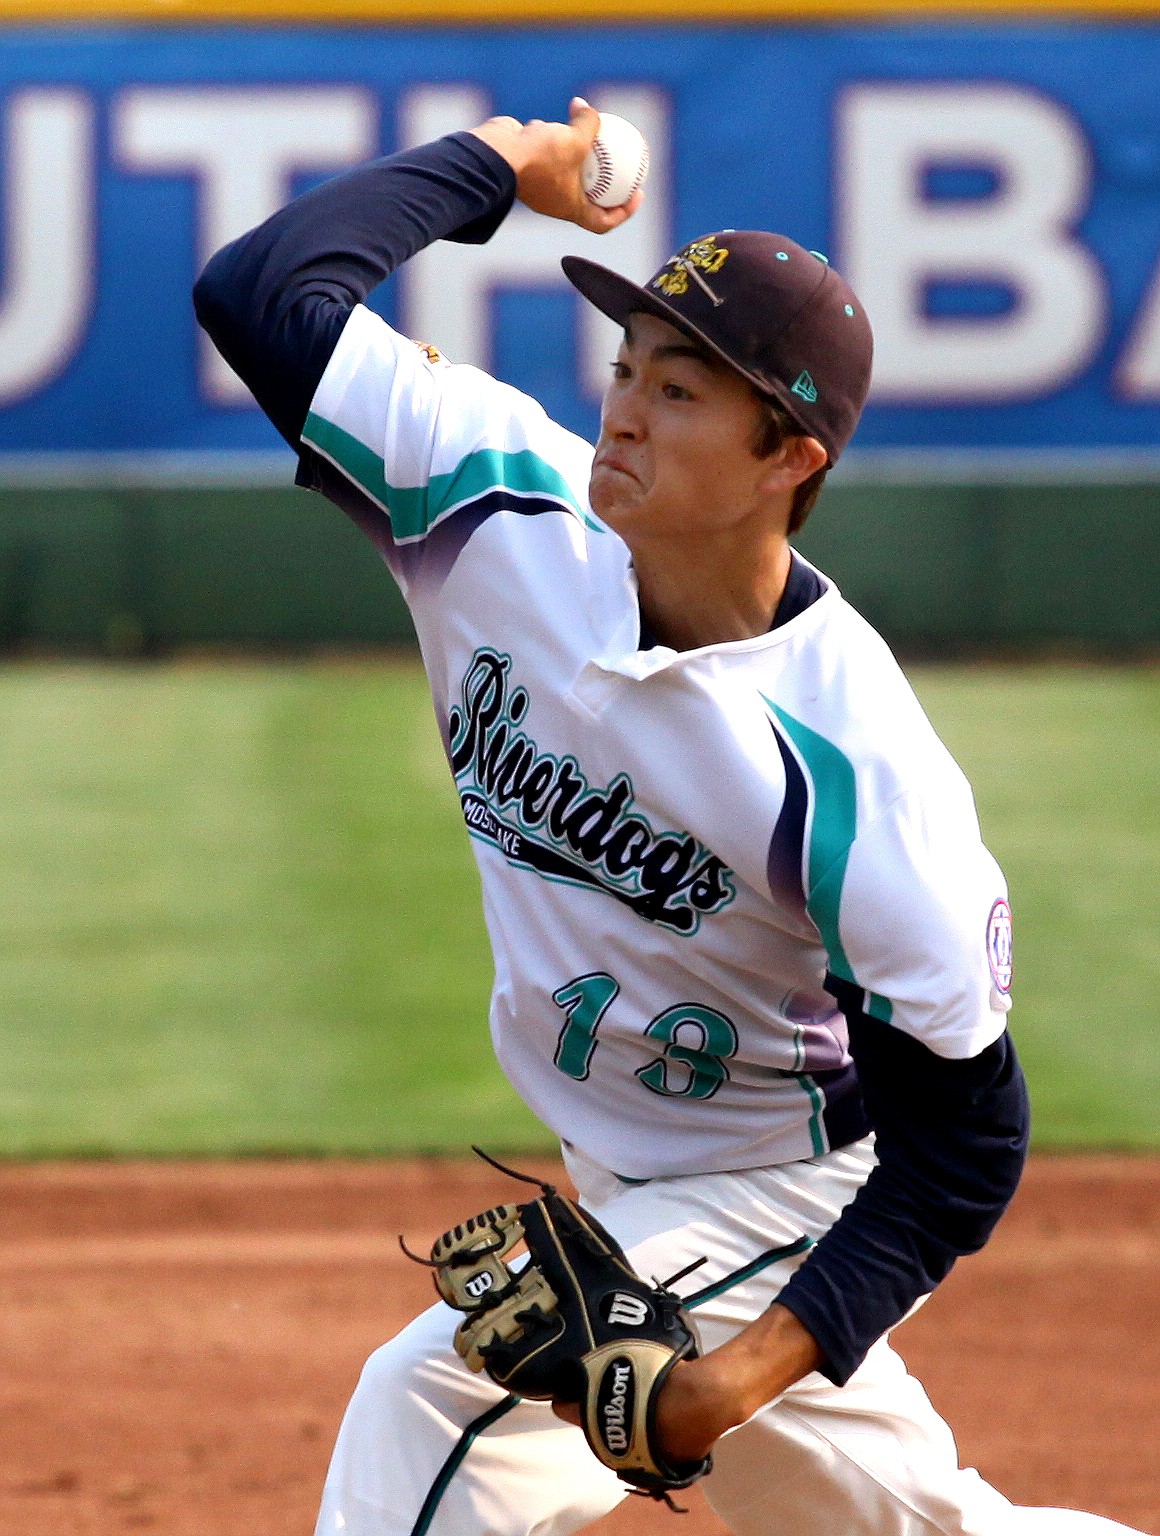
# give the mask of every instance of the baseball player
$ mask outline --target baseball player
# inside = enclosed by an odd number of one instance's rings
[[[788,543],[855,428],[870,381],[871,330],[855,294],[821,258],[775,233],[722,230],[683,247],[643,286],[577,257],[564,266],[580,293],[623,326],[594,451],[517,391],[400,335],[361,303],[398,265],[433,240],[486,241],[518,197],[537,212],[604,232],[632,213],[589,205],[578,179],[599,118],[577,99],[565,125],[504,119],[365,166],[308,193],[211,260],[194,293],[200,320],[300,457],[298,481],[337,501],[373,539],[410,604],[451,771],[478,862],[496,973],[489,1020],[498,1060],[530,1108],[557,1134],[578,1193],[645,1275],[666,1277],[697,1261],[701,1353],[666,1375],[647,1425],[658,1457],[685,1466],[713,1454],[707,1497],[737,1536],[1066,1536],[1125,1530],[1090,1514],[1017,1508],[959,1463],[951,1434],[889,1343],[888,1332],[990,1233],[1019,1180],[1029,1125],[1024,1082],[1008,1033],[1011,922],[1003,876],[981,842],[971,793],[881,639]],[[564,1536],[614,1508],[627,1487],[591,1450],[570,1409],[519,1397],[468,1368],[451,1343],[457,1314],[438,1304],[370,1358],[339,1433],[319,1517],[319,1536]]]

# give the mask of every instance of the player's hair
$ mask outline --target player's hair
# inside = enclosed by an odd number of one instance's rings
[[[763,397],[759,397],[764,410],[752,445],[753,451],[758,458],[768,457],[777,452],[788,437],[806,435],[798,424],[777,404]],[[827,463],[797,486],[794,494],[787,531],[789,535],[796,533],[804,524],[817,500],[822,488],[829,468]]]

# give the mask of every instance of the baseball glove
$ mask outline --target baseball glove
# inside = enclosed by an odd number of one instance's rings
[[[480,1151],[496,1168],[540,1187],[541,1196],[522,1204],[499,1205],[463,1222],[436,1240],[429,1259],[438,1293],[450,1305],[467,1314],[454,1335],[455,1348],[472,1371],[484,1370],[497,1384],[520,1397],[568,1402],[580,1406],[582,1426],[593,1453],[636,1491],[671,1503],[669,1491],[686,1487],[710,1470],[711,1458],[690,1464],[672,1464],[655,1443],[655,1415],[658,1395],[674,1363],[698,1355],[697,1337],[678,1297],[663,1284],[647,1282],[635,1272],[619,1245],[596,1219],[550,1185],[507,1169]],[[517,1269],[506,1258],[522,1238],[529,1260]]]

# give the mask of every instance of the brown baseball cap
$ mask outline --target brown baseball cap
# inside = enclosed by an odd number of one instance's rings
[[[633,313],[649,313],[673,325],[745,377],[760,394],[778,403],[805,432],[823,444],[831,462],[836,461],[855,430],[869,388],[873,347],[870,324],[855,294],[823,256],[773,232],[725,230],[702,237],[681,248],[643,287],[586,258],[566,256],[561,264],[568,279],[595,306],[622,326]]]

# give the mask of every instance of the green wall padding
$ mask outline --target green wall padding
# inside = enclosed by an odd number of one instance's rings
[[[293,647],[378,645],[414,639],[405,609],[377,554],[352,524],[318,497],[291,489],[0,490],[0,648],[10,653],[42,648],[130,655],[192,646]],[[836,579],[848,598],[899,648],[936,653],[1065,648],[1111,653],[1148,650],[1160,644],[1160,486],[878,486],[837,484],[828,487],[799,541],[802,551]]]
[[[1151,649],[1160,641],[1160,485],[1057,487],[1059,486],[887,487],[829,487],[798,541],[804,553],[837,579],[847,597],[895,644],[937,652],[1073,646],[1102,651]]]

